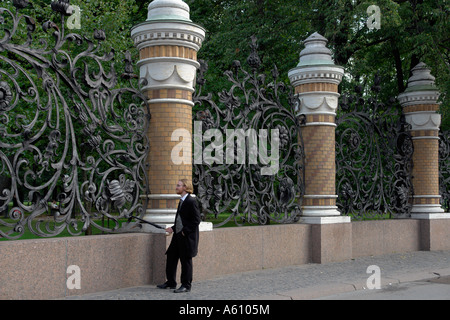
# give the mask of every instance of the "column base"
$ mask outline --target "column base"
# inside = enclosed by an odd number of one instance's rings
[[[328,217],[301,217],[301,223],[306,224],[334,224],[345,223],[349,223],[351,222],[351,218],[347,216],[332,216]]]
[[[435,219],[450,219],[450,214],[445,212],[442,208],[441,205],[434,204],[427,204],[423,205],[413,205],[411,212],[411,218],[416,219],[424,219],[428,220]]]
[[[127,225],[126,228],[122,229],[122,232],[133,233],[147,233],[162,234],[166,234],[166,232],[164,229],[160,229],[148,224],[140,222],[132,222]]]
[[[146,214],[143,219],[149,222],[161,225],[165,224],[172,225],[175,223],[175,220],[177,209],[146,209]]]
[[[450,213],[423,213],[419,214],[411,214],[411,218],[414,219],[427,220],[446,219],[450,219]]]
[[[308,224],[327,224],[346,223],[351,223],[351,218],[347,216],[342,216],[338,210],[338,206],[302,206],[302,212],[301,223]]]
[[[175,208],[150,208],[146,210],[146,215],[142,218],[149,222],[159,225],[165,229],[174,226],[177,209]],[[159,201],[163,200],[166,205],[167,205],[169,201],[172,201],[171,205],[174,207],[180,199],[180,196],[176,194],[154,194],[152,195],[148,195],[148,199],[153,200]],[[158,233],[167,233],[163,230],[155,227],[148,224],[142,223],[143,227],[141,232]],[[201,222],[199,226],[200,232],[213,230],[213,224],[210,222]],[[196,197],[192,193],[191,196]]]
[[[213,229],[213,223],[209,222],[201,222],[199,226],[199,231],[202,232],[212,231]],[[160,226],[164,228],[165,229],[169,227],[171,227],[175,224],[171,223],[173,224],[157,224]],[[156,229],[157,230],[161,230],[149,225],[148,226],[153,227],[152,228],[148,228],[147,229],[151,231],[152,229],[153,228]],[[162,232],[163,234],[166,231]],[[160,232],[156,232],[157,233],[162,233]],[[152,232],[152,233],[156,233],[154,232]]]
[[[340,216],[341,214],[338,210],[338,206],[303,206],[302,209],[303,214],[302,215],[306,217],[323,217],[336,216]]]
[[[165,229],[160,229],[156,227],[149,224],[139,222],[135,222],[129,224],[126,229],[122,230],[124,231],[132,233],[147,233],[160,234],[164,234],[168,235],[168,234],[165,230],[166,228],[171,227],[174,225],[172,224],[157,224],[160,226]],[[202,232],[206,232],[213,231],[213,224],[210,222],[201,222],[199,226],[199,231]]]
[[[177,194],[151,194],[147,196],[149,202],[148,207],[146,211],[146,215],[144,216],[144,220],[153,223],[160,225],[168,224],[173,225],[175,221],[175,218],[177,210],[178,202],[181,196]]]

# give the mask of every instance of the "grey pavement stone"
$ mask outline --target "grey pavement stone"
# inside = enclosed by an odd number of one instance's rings
[[[381,270],[381,282],[383,286],[427,279],[436,279],[442,276],[450,276],[450,251],[417,252],[403,253],[358,258],[347,261],[327,264],[312,264],[247,272],[220,277],[210,280],[194,282],[191,293],[175,294],[171,289],[162,290],[153,285],[121,289],[119,290],[67,297],[66,300],[258,300],[313,299],[344,292],[349,292],[364,289],[367,279],[371,274],[366,273],[368,265],[378,265]]]

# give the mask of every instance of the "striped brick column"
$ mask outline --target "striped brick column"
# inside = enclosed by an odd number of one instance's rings
[[[316,32],[304,41],[305,48],[300,54],[300,62],[297,67],[289,72],[290,81],[299,97],[301,102],[298,115],[306,115],[306,124],[301,128],[302,132],[306,157],[305,166],[305,196],[303,200],[303,215],[302,222],[307,223],[320,224],[350,222],[350,218],[341,216],[337,209],[336,202],[335,178],[336,174],[335,159],[335,120],[339,97],[338,86],[342,80],[343,68],[335,65],[330,51],[326,46],[328,40]]]
[[[408,82],[408,86],[405,92],[398,97],[401,104],[407,121],[411,126],[411,133],[414,147],[413,162],[413,180],[414,195],[412,200],[413,204],[411,215],[412,218],[421,219],[433,219],[450,218],[450,215],[445,215],[440,203],[439,180],[439,128],[441,121],[441,115],[437,113],[439,106],[438,102],[439,94],[434,82],[435,78],[431,75],[429,70],[424,63],[419,63],[412,71],[412,75]]]
[[[134,27],[131,32],[132,38],[140,54],[139,68],[141,77],[146,79],[148,83],[143,89],[149,101],[151,116],[148,134],[150,142],[149,169],[149,175],[150,193],[146,219],[152,222],[162,224],[173,224],[177,208],[179,196],[175,192],[175,187],[178,181],[183,178],[192,179],[192,109],[193,105],[192,98],[195,84],[196,72],[199,67],[197,60],[197,53],[200,48],[205,37],[205,30],[190,21],[189,6],[181,0],[154,0],[148,7],[148,20]],[[182,154],[173,154],[174,150],[183,149]]]

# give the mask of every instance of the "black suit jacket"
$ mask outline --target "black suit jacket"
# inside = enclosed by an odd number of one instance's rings
[[[199,231],[199,225],[201,221],[201,217],[199,208],[197,200],[189,194],[187,196],[177,211],[177,216],[180,215],[183,226],[182,232],[178,235],[173,235],[173,237],[177,236],[177,240],[183,241],[181,248],[185,249],[185,252],[181,252],[181,254],[184,254],[188,257],[194,257],[198,254]],[[181,247],[174,244],[174,238],[172,241],[167,251],[176,249]],[[175,225],[171,227],[175,233]],[[183,232],[184,236],[180,234]]]

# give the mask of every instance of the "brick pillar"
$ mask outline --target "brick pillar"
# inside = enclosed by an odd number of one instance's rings
[[[342,216],[337,209],[336,202],[335,178],[336,174],[335,159],[335,120],[339,97],[338,88],[343,76],[343,68],[335,65],[332,59],[331,51],[326,47],[328,40],[316,32],[304,41],[305,48],[300,54],[300,63],[288,73],[290,80],[300,98],[301,103],[298,115],[306,115],[306,123],[302,129],[306,160],[305,165],[305,184],[306,190],[303,202],[303,216],[302,221],[305,223],[320,224],[350,222],[350,218]]]
[[[146,79],[148,83],[143,89],[149,100],[151,116],[148,134],[150,142],[149,169],[149,175],[150,193],[146,219],[152,222],[162,224],[173,224],[176,212],[179,197],[175,192],[175,187],[178,181],[183,178],[192,179],[192,111],[193,104],[192,99],[195,84],[196,72],[199,65],[197,61],[197,53],[200,48],[205,37],[205,30],[190,21],[189,6],[181,0],[155,0],[148,5],[148,19],[132,29],[131,36],[140,54],[139,68],[141,77]],[[183,154],[173,154],[175,146],[184,150]]]
[[[434,83],[435,78],[431,75],[429,70],[424,63],[419,63],[412,71],[412,75],[408,82],[408,86],[405,92],[399,95],[399,100],[402,106],[407,121],[411,126],[411,133],[414,145],[413,164],[413,188],[414,186],[413,207],[411,213],[411,218],[422,219],[433,219],[450,218],[450,215],[445,214],[440,204],[439,179],[439,128],[441,121],[441,115],[436,112],[440,109],[437,101],[439,97],[439,93]]]

